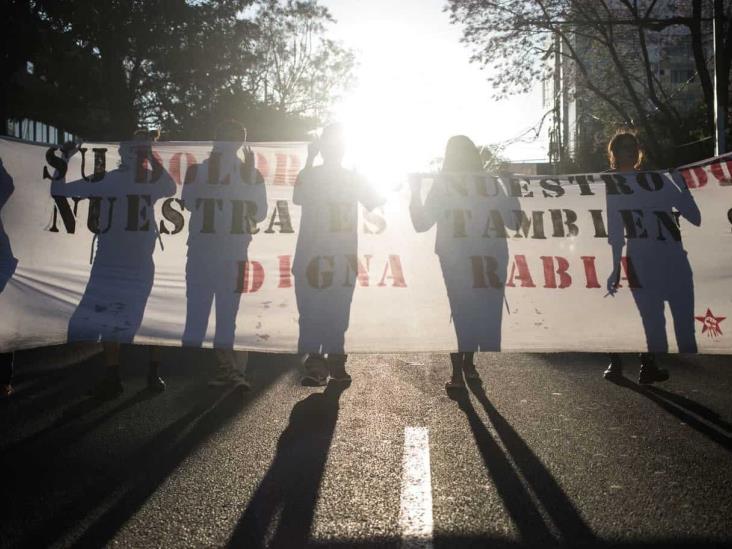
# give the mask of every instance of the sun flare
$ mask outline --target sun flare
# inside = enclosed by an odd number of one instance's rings
[[[364,87],[345,102],[338,111],[337,118],[345,127],[347,142],[346,164],[367,177],[378,189],[387,190],[393,188],[405,179],[408,173],[426,170],[436,153],[419,137],[429,130],[422,126],[423,118],[395,100],[394,96]]]
[[[368,177],[377,188],[384,190],[393,188],[406,179],[407,173],[429,169],[430,163],[440,156],[444,139],[434,128],[434,116],[440,107],[425,102],[425,90],[434,88],[432,77],[423,70],[416,70],[411,60],[419,58],[405,39],[409,30],[402,25],[383,23],[379,28],[379,41],[370,41],[368,50],[361,53],[356,86],[335,108],[333,117],[344,125],[348,141],[346,164]]]

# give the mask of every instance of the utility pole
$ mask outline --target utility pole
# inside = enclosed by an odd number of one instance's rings
[[[724,0],[714,0],[714,13],[713,32],[714,36],[715,94],[715,155],[720,155],[727,152],[726,135],[726,118],[729,106],[729,90],[725,89],[722,83],[723,81],[720,75],[722,74],[725,54],[724,45],[722,38],[724,21]]]
[[[560,172],[565,163],[564,144],[564,138],[563,131],[565,122],[563,108],[563,89],[564,85],[563,78],[563,65],[564,61],[561,57],[561,38],[558,32],[554,32],[554,64],[554,84],[553,88],[554,98],[555,139],[557,150],[558,167]]]

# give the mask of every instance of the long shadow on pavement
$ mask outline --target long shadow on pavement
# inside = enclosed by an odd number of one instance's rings
[[[97,355],[85,359],[77,363],[41,370],[33,369],[25,372],[22,365],[15,370],[13,381],[16,391],[11,399],[3,403],[0,412],[8,418],[8,424],[0,426],[1,436],[5,435],[5,429],[10,427],[11,422],[23,422],[27,424],[36,419],[46,419],[49,414],[69,402],[73,402],[83,396],[90,379],[95,379],[102,367],[101,358]]]
[[[62,412],[50,425],[36,432],[17,442],[2,448],[4,456],[11,456],[20,452],[31,451],[32,447],[40,444],[47,445],[55,443],[70,446],[72,442],[77,441],[118,414],[157,395],[158,394],[146,388],[130,396],[92,420],[85,423],[78,423],[82,418],[107,404],[107,402],[94,398],[86,398],[67,407]],[[51,437],[55,442],[50,442]]]
[[[497,410],[486,396],[483,386],[479,383],[470,383],[470,389],[480,403],[520,474],[525,480],[559,531],[562,542],[574,545],[587,545],[595,541],[595,536],[573,503],[541,461],[502,415]]]
[[[665,411],[679,419],[700,433],[729,451],[732,451],[732,426],[721,418],[717,413],[703,405],[686,397],[652,386],[641,386],[626,378],[622,378],[612,383],[630,390],[649,399]]]
[[[295,404],[291,412],[288,425],[279,438],[276,454],[269,469],[257,488],[230,539],[229,547],[267,547],[278,548],[303,547],[307,545],[322,478],[339,413],[339,399],[347,385],[331,381],[324,392],[312,394]],[[271,541],[267,542],[275,518],[278,513],[280,517]]]
[[[485,411],[494,429],[505,448],[505,453],[494,439],[474,408],[467,391],[454,392],[450,396],[457,402],[467,418],[485,465],[523,541],[530,546],[555,546],[560,540],[556,540],[536,504],[541,506],[559,532],[562,543],[574,545],[588,545],[596,542],[596,538],[571,501],[537,456],[489,401],[480,383],[471,383],[470,389]],[[532,497],[531,492],[536,497],[537,504]]]
[[[15,472],[4,483],[4,494],[13,500],[14,514],[41,514],[42,518],[25,525],[21,517],[10,527],[20,530],[20,546],[43,547],[64,539],[81,525],[83,533],[73,544],[80,546],[101,546],[108,542],[120,528],[192,451],[238,414],[293,366],[286,358],[261,369],[254,390],[246,394],[240,387],[208,388],[198,378],[184,393],[182,415],[160,429],[155,426],[166,420],[154,417],[147,418],[157,430],[155,435],[139,444],[132,443],[132,450],[116,458],[73,456],[75,442],[92,428],[97,427],[121,411],[139,403],[146,398],[142,392],[132,396],[85,425],[67,430],[29,445],[31,451],[21,444],[18,451],[3,454],[0,461],[3,470]],[[85,413],[84,404],[76,413]]]
[[[522,539],[528,543],[551,545],[555,540],[532,499],[504,452],[494,439],[486,426],[476,411],[467,392],[462,390],[448,393],[450,397],[455,400],[467,419],[479,451],[496,489],[506,508]]]
[[[732,424],[722,419],[719,413],[685,396],[676,394],[665,390],[655,386],[648,386],[646,390],[659,396],[681,408],[685,409],[693,413],[717,427],[732,434]]]

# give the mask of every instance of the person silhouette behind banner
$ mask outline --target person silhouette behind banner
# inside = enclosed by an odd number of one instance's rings
[[[460,135],[449,138],[447,143],[441,172],[436,176],[424,202],[421,197],[421,177],[411,177],[410,217],[416,231],[423,232],[436,225],[435,252],[439,258],[450,306],[459,352],[450,354],[452,374],[446,385],[447,391],[465,389],[465,381],[480,383],[480,378],[473,360],[475,351],[499,351],[501,347],[502,310],[504,305],[504,288],[508,259],[508,249],[506,229],[515,226],[515,211],[520,209],[518,199],[509,195],[500,179],[483,174],[483,163],[478,149],[468,137]],[[472,224],[492,218],[493,229],[484,237],[485,221],[481,227],[471,230]],[[459,217],[466,209],[470,210],[469,216]]]
[[[348,383],[351,379],[345,368],[344,339],[349,324],[351,303],[354,290],[356,273],[348,266],[348,256],[356,256],[358,252],[358,215],[359,203],[371,210],[385,201],[360,175],[341,166],[345,151],[345,142],[342,125],[333,124],[324,128],[320,138],[310,144],[305,168],[298,175],[293,192],[293,203],[302,207],[300,227],[292,269],[299,315],[299,352],[308,353],[302,384],[306,386],[325,386],[329,375],[336,382]],[[331,273],[348,273],[347,284],[343,283],[340,275],[335,281]],[[324,163],[312,166],[319,153]]]
[[[607,281],[608,294],[614,295],[619,289],[623,246],[626,250],[628,283],[643,324],[648,351],[640,354],[639,385],[668,380],[669,372],[656,366],[655,353],[668,351],[664,305],[667,301],[671,311],[678,348],[681,353],[697,353],[694,320],[694,287],[692,270],[683,246],[678,215],[697,226],[701,225],[701,214],[690,192],[681,178],[657,178],[654,183],[650,176],[645,184],[650,190],[631,184],[632,194],[623,194],[614,186],[606,185],[608,226],[608,241],[612,249],[613,269]],[[642,163],[642,151],[636,135],[629,131],[619,131],[608,144],[608,154],[612,170],[620,174],[637,172]],[[622,363],[619,354],[611,354],[609,366],[604,374],[605,378],[612,381],[622,377]],[[645,223],[639,225],[638,220],[641,215]]]
[[[13,275],[17,266],[18,262],[13,254],[9,238],[4,228],[1,216],[0,219],[0,293],[3,292],[7,283]],[[14,353],[0,353],[0,399],[10,397],[14,391],[12,385]],[[5,168],[1,158],[0,159],[0,212],[5,205],[14,191],[13,179]]]
[[[242,293],[238,285],[240,267],[248,258],[248,248],[257,229],[256,224],[264,219],[267,213],[266,187],[262,175],[255,167],[253,153],[248,147],[244,149],[244,163],[238,155],[246,140],[246,130],[242,124],[234,120],[227,120],[218,126],[211,154],[202,164],[190,167],[186,174],[182,197],[186,209],[190,211],[188,246],[186,269],[186,320],[182,341],[185,346],[201,347],[205,338],[210,313],[215,301],[216,318],[214,340],[219,371],[211,384],[239,383],[248,389],[249,383],[246,377],[247,353],[233,350],[237,317]]]
[[[133,141],[119,143],[120,165],[96,182],[93,177],[66,183],[64,178],[52,179],[51,194],[55,196],[89,198],[90,228],[96,232],[91,246],[97,245],[88,282],[80,302],[70,319],[68,329],[68,341],[100,341],[103,345],[106,364],[104,377],[91,389],[91,396],[103,399],[114,398],[123,392],[119,371],[119,343],[132,343],[141,323],[154,280],[155,268],[153,257],[156,244],[160,237],[154,211],[154,204],[164,198],[175,195],[176,184],[152,152],[149,131],[137,131]],[[158,361],[151,360],[148,372],[148,387],[156,391],[164,390],[164,384],[158,374]],[[61,152],[68,158],[76,152],[76,146],[67,142]],[[137,217],[130,217],[130,212],[137,212]]]

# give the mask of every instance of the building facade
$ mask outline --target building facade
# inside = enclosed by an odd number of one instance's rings
[[[698,83],[690,29],[683,25],[668,26],[659,30],[645,30],[642,44],[637,26],[625,5],[616,0],[608,2],[612,15],[597,15],[608,19],[583,20],[579,17],[566,25],[552,39],[551,54],[548,58],[552,75],[543,81],[543,99],[545,111],[551,111],[546,129],[550,162],[565,169],[575,167],[598,168],[610,128],[622,125],[622,117],[591,89],[592,85],[618,102],[632,117],[632,124],[639,127],[638,110],[628,92],[628,82],[641,102],[645,117],[656,116],[658,102],[666,103],[681,117],[688,116],[703,103],[703,95]],[[652,14],[656,20],[688,14],[689,6],[668,0],[655,2]],[[613,52],[599,43],[597,30],[598,20],[612,37]],[[711,55],[711,32],[704,44],[704,50]],[[616,58],[622,63],[625,74],[618,72]],[[639,7],[643,10],[647,1],[640,0]],[[659,101],[652,100],[653,93]]]

